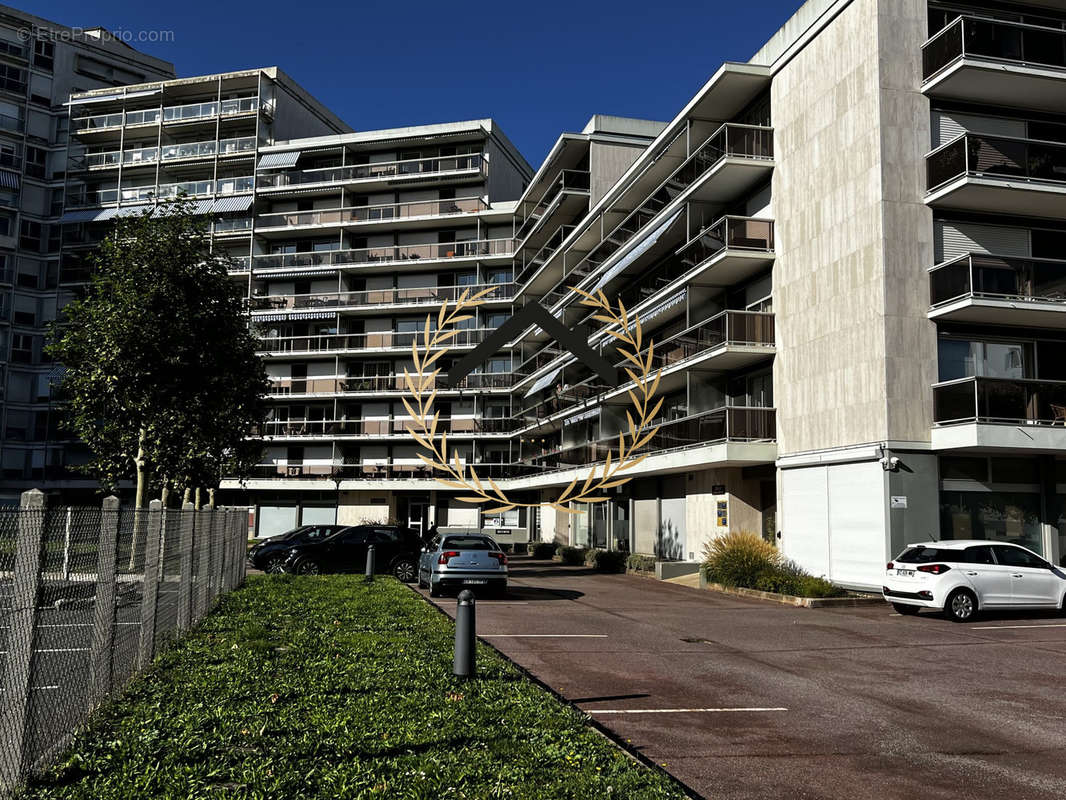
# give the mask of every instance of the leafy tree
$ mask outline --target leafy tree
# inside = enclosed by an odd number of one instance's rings
[[[65,403],[65,425],[86,443],[93,456],[84,471],[97,475],[105,489],[113,489],[121,479],[137,477],[136,507],[144,506],[150,481],[165,488],[196,485],[215,486],[223,475],[244,477],[259,455],[260,445],[247,439],[264,420],[267,382],[253,332],[249,329],[239,288],[228,276],[229,258],[211,251],[206,218],[193,214],[190,202],[182,198],[135,217],[120,218],[91,259],[92,277],[84,296],[67,304],[53,330],[48,352],[66,367],[58,390]]]

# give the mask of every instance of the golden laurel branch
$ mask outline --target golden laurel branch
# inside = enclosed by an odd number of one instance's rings
[[[419,459],[430,468],[448,476],[436,479],[443,485],[473,493],[457,499],[473,504],[496,503],[484,513],[500,513],[521,507],[528,508],[545,505],[567,514],[585,513],[565,504],[605,502],[608,496],[598,493],[627,483],[632,478],[618,474],[639,464],[647,456],[635,454],[651,440],[660,426],[648,427],[662,406],[662,397],[653,403],[661,376],[661,369],[652,375],[654,341],[648,340],[646,357],[642,356],[643,337],[640,320],[636,315],[630,316],[620,299],[615,310],[602,291],[592,294],[570,287],[583,298],[580,304],[597,310],[592,319],[619,328],[606,332],[615,339],[616,350],[630,365],[624,370],[635,386],[627,390],[636,416],[627,409],[628,433],[620,431],[617,455],[609,450],[602,465],[594,465],[580,487],[576,476],[555,500],[542,503],[524,503],[511,500],[490,476],[486,484],[477,474],[474,466],[462,463],[457,449],[449,456],[446,431],[437,436],[439,413],[432,410],[437,393],[435,383],[441,369],[432,366],[448,352],[447,342],[460,332],[453,326],[472,317],[468,311],[482,304],[482,298],[495,290],[490,288],[469,296],[465,289],[450,310],[447,302],[442,304],[434,331],[430,314],[426,317],[421,346],[417,337],[412,343],[413,374],[405,368],[403,375],[412,399],[403,398],[404,405],[413,422],[406,427],[413,439],[433,457],[419,453]]]

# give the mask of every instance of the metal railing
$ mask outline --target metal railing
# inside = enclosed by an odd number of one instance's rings
[[[421,341],[422,331],[383,331],[370,333],[348,334],[328,334],[305,336],[262,336],[260,340],[260,352],[269,354],[282,353],[306,353],[324,351],[351,351],[393,349],[409,350],[415,341]],[[447,341],[450,348],[473,346],[481,342],[493,329],[461,329]]]
[[[386,437],[399,437],[404,439],[408,438],[408,429],[412,424],[411,417],[391,417],[375,419],[303,420],[266,421],[254,434],[268,437],[288,439],[292,438],[333,436],[377,438]],[[465,435],[476,435],[488,433],[510,433],[509,429],[503,430],[491,420],[487,426],[482,426],[482,419],[471,417],[442,417],[438,419],[437,433],[461,437]]]
[[[260,214],[257,219],[257,228],[265,229],[324,224],[331,225],[398,220],[420,217],[445,216],[476,213],[487,209],[488,205],[479,197],[427,201],[421,201],[298,212],[280,212]]]
[[[544,191],[539,200],[523,217],[515,238],[522,239],[536,226],[544,215],[556,202],[563,193],[572,192],[578,192],[587,193],[590,188],[590,173],[582,170],[562,169]]]
[[[475,240],[430,244],[394,245],[364,248],[263,255],[254,257],[254,266],[257,270],[267,268],[278,268],[334,266],[342,266],[424,260],[435,260],[478,257],[505,257],[513,254],[514,239],[493,239],[489,240]]]
[[[482,300],[496,300],[513,297],[515,288],[515,284],[478,284],[474,285],[394,288],[314,294],[252,296],[246,303],[252,311],[271,310],[278,311],[317,308],[336,308],[390,305],[435,305],[444,302],[455,302],[465,291],[468,296],[487,290],[492,290]]]
[[[0,704],[0,789],[12,790],[62,752],[93,709],[105,703],[151,663],[159,647],[194,625],[211,610],[216,598],[237,587],[244,580],[247,510],[162,510],[156,500],[149,509],[120,508],[116,498],[105,499],[101,508],[46,508],[42,492],[24,492],[21,507],[0,507],[0,584],[3,588],[0,610],[0,676],[4,689]]]
[[[1066,425],[1066,381],[1050,381],[972,377],[938,384],[933,387],[934,403],[934,422],[938,425],[981,422],[997,424]]]
[[[123,151],[116,150],[86,154],[83,159],[84,167],[91,169],[116,166],[121,162],[125,166],[154,163],[161,159],[165,161],[212,157],[217,154],[228,155],[254,151],[256,140],[254,136],[165,145],[159,147],[134,148]]]
[[[417,176],[478,170],[484,172],[488,166],[481,153],[464,155],[429,158],[408,159],[395,161],[282,172],[272,174],[264,173],[259,176],[261,188],[268,189],[315,183],[335,183],[359,180]]]
[[[251,477],[262,479],[324,480],[378,480],[382,479],[435,480],[441,477],[441,473],[432,471],[422,462],[404,464],[388,463],[374,464],[370,463],[360,464],[316,464],[312,465],[264,464],[253,467]],[[479,478],[509,479],[539,474],[545,470],[533,465],[514,463],[474,462]]]
[[[117,112],[74,118],[72,122],[74,131],[85,131],[136,125],[153,124],[161,120],[172,123],[198,120],[221,116],[250,113],[258,110],[260,105],[257,96],[224,100],[196,103],[135,111]]]
[[[401,371],[400,375],[353,375],[342,378],[281,378],[271,382],[268,395],[278,397],[309,394],[331,395],[369,393],[410,393]],[[471,373],[454,386],[450,385],[439,375],[435,382],[435,388],[441,393],[466,389],[509,389],[513,381],[513,373]]]
[[[1066,303],[1066,261],[1056,259],[1021,258],[971,253],[940,265],[930,271],[930,301],[933,308],[962,299],[975,298],[1016,301],[1037,301]]]
[[[1066,68],[1066,31],[1057,29],[1020,23],[967,16],[960,16],[928,40],[923,46],[923,78],[927,81],[951,64],[967,56],[1021,65],[1034,65]]]
[[[928,192],[964,176],[988,176],[1060,183],[1066,183],[1066,144],[1043,141],[965,133],[926,156]]]

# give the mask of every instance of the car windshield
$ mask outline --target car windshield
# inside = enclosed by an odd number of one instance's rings
[[[954,549],[927,547],[911,547],[894,560],[901,563],[959,562],[963,560],[961,551]]]
[[[445,549],[468,550],[497,550],[495,543],[491,540],[483,537],[470,536],[456,536],[445,539],[443,546]]]

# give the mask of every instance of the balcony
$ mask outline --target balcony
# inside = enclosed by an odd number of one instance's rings
[[[523,240],[532,235],[535,230],[539,228],[544,221],[560,210],[566,212],[572,218],[586,211],[590,194],[590,174],[586,171],[563,169],[544,191],[539,201],[530,207],[516,233],[516,239]]]
[[[284,189],[295,186],[305,187],[315,185],[329,186],[343,184],[382,181],[389,183],[400,183],[417,182],[442,176],[454,176],[467,173],[472,177],[483,177],[487,171],[487,163],[481,154],[465,155],[423,159],[414,159],[296,171],[260,175],[260,188],[267,191]]]
[[[487,289],[493,290],[482,299],[488,301],[508,301],[513,297],[515,285],[509,284],[489,284],[379,289],[374,290],[294,295],[256,296],[248,299],[248,308],[253,311],[280,311],[329,308],[344,309],[368,308],[378,311],[383,306],[435,306],[445,302],[455,302],[465,291],[469,296]]]
[[[433,244],[401,245],[354,249],[264,255],[254,257],[254,266],[257,273],[269,269],[286,269],[310,267],[346,267],[373,266],[405,262],[419,264],[428,261],[463,259],[509,258],[513,256],[514,239],[495,239],[491,240],[474,240]]]
[[[1066,200],[1066,144],[968,133],[960,136],[926,156],[928,191],[925,202],[931,206],[995,213],[1042,217],[1060,217]]]
[[[965,16],[957,19],[923,45],[923,91],[926,95],[995,106],[1008,106],[1043,110],[1058,113],[1066,106],[1066,30]]]
[[[257,138],[250,136],[226,139],[218,141],[211,140],[198,142],[164,145],[160,147],[136,148],[123,151],[118,150],[85,154],[84,159],[84,168],[94,170],[117,167],[121,163],[125,167],[154,164],[161,160],[165,162],[172,161],[212,158],[217,154],[222,157],[254,152]]]
[[[1055,452],[1066,448],[1066,381],[1048,381],[973,377],[943,383],[933,386],[934,424],[932,440],[934,449],[1008,448],[1034,452]]]
[[[154,125],[162,121],[166,124],[179,124],[254,113],[259,110],[260,105],[258,97],[247,97],[132,111],[107,113],[72,119],[73,130],[77,133],[86,133],[119,128],[124,126]]]
[[[933,268],[930,272],[930,318],[982,324],[1007,325],[1066,329],[1066,260],[1004,257],[984,254],[969,254]]]
[[[305,336],[262,336],[260,352],[266,355],[283,356],[291,354],[317,355],[331,355],[342,352],[356,354],[365,352],[376,353],[387,351],[396,351],[408,354],[414,342],[421,341],[422,331],[383,331],[381,332],[342,334],[328,334]],[[494,329],[462,329],[447,341],[450,349],[473,347],[482,341]]]
[[[248,176],[244,177],[221,178],[216,181],[196,181],[162,184],[158,186],[158,198],[172,198],[183,194],[192,197],[251,192],[254,188],[254,177]]]
[[[266,421],[257,434],[269,439],[332,438],[354,438],[411,440],[408,429],[412,424],[411,417],[391,417],[383,418],[324,420],[304,420]],[[479,418],[471,417],[438,417],[437,434],[448,434],[451,439],[478,436],[509,436],[511,430],[501,431],[495,420],[488,420],[489,425],[483,426]]]
[[[443,217],[477,213],[488,209],[488,205],[478,197],[430,201],[421,201],[302,212],[286,212],[261,214],[257,218],[256,227],[258,231],[285,230],[296,227],[319,226],[344,226],[365,223],[394,223],[398,221],[420,219],[432,220]]]
[[[402,374],[397,375],[351,375],[344,378],[311,378],[301,379],[283,378],[272,381],[268,394],[272,397],[290,397],[294,395],[314,395],[319,396],[381,394],[409,395],[410,391]],[[460,390],[471,389],[489,390],[494,389],[509,390],[514,376],[510,373],[471,373],[454,386],[446,383],[439,375],[434,385],[439,394],[443,395]]]
[[[371,463],[351,464],[347,463],[311,464],[263,464],[252,467],[251,480],[316,480],[321,481],[354,480],[413,480],[436,481],[441,474],[429,470],[421,461],[401,464],[399,460],[393,463]],[[534,466],[514,463],[473,462],[480,478],[511,479],[538,474],[543,471]]]

